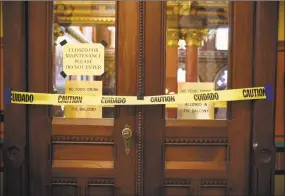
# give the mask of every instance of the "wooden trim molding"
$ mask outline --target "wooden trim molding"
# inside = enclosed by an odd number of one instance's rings
[[[6,76],[10,76],[4,78],[4,88],[13,88],[23,92],[27,91],[27,66],[26,68],[27,49],[26,30],[27,26],[25,22],[27,20],[25,6],[26,2],[20,2],[2,1],[3,11],[3,28],[5,36],[3,39],[3,45],[5,45],[5,49],[3,52],[3,70]],[[26,142],[28,130],[27,115],[27,107],[10,104],[4,106],[5,112],[5,118],[4,120],[6,133],[5,136],[5,142],[3,146],[3,152],[5,165],[4,178],[5,180],[4,195],[21,195],[23,196],[32,195],[27,192],[27,184],[24,180],[28,178],[27,173],[27,164],[24,164],[27,150],[27,142]]]
[[[284,59],[284,53],[285,53],[284,49],[285,41],[278,41],[277,46],[277,62],[276,81],[276,95],[275,114],[275,144],[277,147],[281,145],[282,147],[284,144],[283,137],[279,137],[280,135],[284,135],[284,104],[285,100],[284,99],[284,77],[285,73],[284,68],[285,70]]]
[[[52,56],[53,46],[52,37],[53,31],[52,25],[53,21],[53,2],[49,1],[41,2],[30,2],[26,2],[27,28],[27,35],[25,39],[28,42],[27,47],[27,73],[26,78],[28,87],[27,91],[47,93],[52,92],[52,67],[53,63]],[[34,105],[32,106],[27,106],[28,110],[27,114],[28,122],[27,143],[28,141],[28,152],[29,180],[27,184],[29,193],[28,195],[39,195],[46,196],[50,195],[51,189],[50,185],[52,170],[52,163],[50,151],[51,141],[51,129],[52,131],[51,122],[51,111],[49,106],[38,106]],[[46,192],[42,191],[43,187],[46,187]],[[37,182],[29,179],[38,179]]]
[[[190,120],[172,119],[167,119],[166,122],[166,127],[185,127],[189,126],[194,127],[209,127],[226,128],[228,125],[229,121],[227,120],[205,120],[207,121],[199,120],[194,120],[188,121]]]
[[[146,5],[145,12],[145,33],[144,37],[145,41],[145,63],[144,67],[145,71],[145,95],[147,96],[163,94],[165,93],[165,83],[164,78],[165,74],[166,36],[166,24],[167,10],[166,1],[145,1]],[[162,105],[144,106],[144,139],[145,143],[144,150],[144,155],[146,158],[144,164],[144,195],[152,196],[163,195],[161,192],[163,187],[165,173],[164,162],[165,122],[164,106]],[[156,175],[152,175],[155,170]]]
[[[82,144],[101,145],[114,145],[114,141],[112,137],[108,137],[98,136],[97,137],[91,136],[66,135],[53,135],[52,138],[52,144]]]
[[[139,33],[139,3],[134,1],[116,1],[117,8],[116,29],[116,95],[123,96],[135,96],[137,91],[137,87],[135,84],[138,79],[137,75],[138,69],[138,63]],[[135,186],[136,178],[136,161],[135,157],[137,152],[136,148],[138,144],[136,143],[137,129],[136,106],[115,106],[115,127],[113,133],[114,140],[116,145],[117,153],[116,166],[114,171],[115,187],[120,187],[120,195],[137,195]],[[126,157],[124,142],[122,142],[122,130],[127,124],[131,127],[133,134],[133,145],[131,149],[130,154]]]
[[[252,132],[253,157],[254,169],[252,169],[251,182],[252,186],[250,195],[273,195],[273,183],[276,154],[276,149],[274,143],[274,134],[273,134],[275,123],[275,105],[276,99],[269,101],[255,101],[252,109],[253,113]],[[277,58],[276,45],[278,41],[278,1],[259,1],[255,3],[255,12],[254,49],[253,86],[257,86],[272,85],[274,95],[275,94],[276,84],[276,76]]]
[[[62,185],[73,186],[77,186],[78,180],[74,178],[53,178],[52,181],[52,185]]]
[[[164,186],[167,187],[191,187],[191,180],[189,179],[166,179],[164,183]],[[204,188],[226,188],[227,182],[226,180],[201,180],[200,185]]]
[[[108,178],[106,179],[92,179],[88,180],[88,186],[114,186],[114,179],[110,179]]]
[[[79,168],[84,169],[82,168],[103,169],[114,169],[114,165],[115,165],[114,161],[105,161],[87,160],[53,160],[53,164],[52,167],[55,168],[63,168],[61,169],[68,168],[73,168],[71,169]]]
[[[136,195],[139,196],[143,196],[144,194],[143,190],[144,190],[143,182],[144,180],[143,164],[144,158],[144,106],[137,106],[137,125],[136,123],[137,130],[137,134],[136,143],[137,141],[136,150]],[[145,28],[145,5],[146,3],[140,0],[139,5],[139,49],[138,47],[139,55],[138,71],[137,76],[138,79],[137,84],[137,98],[139,99],[143,99],[145,92],[144,93],[145,79],[145,64],[144,66],[145,58],[145,38],[144,34]]]
[[[250,1],[244,2],[230,2],[229,23],[230,28],[229,45],[229,71],[230,75],[228,81],[228,87],[233,88],[241,88],[252,87],[252,68],[253,44],[254,20],[253,16],[254,10],[254,2]],[[228,104],[227,120],[229,118],[228,135],[228,142],[230,145],[230,168],[227,173],[229,185],[228,189],[231,189],[231,195],[248,195],[249,185],[250,157],[250,153],[251,145],[250,147],[251,123],[251,102],[232,102]],[[241,183],[240,179],[244,179],[242,183]],[[242,132],[240,126],[242,123]],[[243,141],[241,146],[240,141]]]
[[[54,117],[52,121],[52,124],[55,125],[67,125],[84,126],[104,126],[113,127],[114,125],[114,119],[101,119],[83,118],[60,118]]]
[[[170,145],[177,146],[181,145],[186,146],[196,145],[195,146],[201,145],[206,146],[212,145],[210,146],[226,146],[228,143],[228,139],[226,138],[166,138],[165,141],[165,145]]]
[[[285,49],[285,41],[278,41],[277,46],[277,50],[280,51],[284,51]]]
[[[3,8],[2,3],[3,2],[0,2],[0,37],[3,37],[3,13],[2,6]]]

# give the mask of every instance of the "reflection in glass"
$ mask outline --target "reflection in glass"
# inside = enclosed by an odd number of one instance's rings
[[[103,95],[115,95],[115,21],[116,3],[112,1],[54,1],[54,70],[53,85],[55,93],[65,93],[65,86],[66,80],[87,81],[102,81],[103,83],[102,91]],[[100,76],[87,75],[73,76],[68,76],[65,78],[61,75],[62,67],[63,48],[59,43],[65,39],[68,43],[99,43],[103,40],[109,44],[105,48],[105,72]],[[64,117],[64,106],[59,107],[54,107],[54,117]],[[103,118],[113,118],[113,108],[107,108],[103,108]]]
[[[205,90],[209,90],[209,85],[213,89],[221,90],[225,89],[227,84],[227,69],[223,73],[219,72],[228,65],[228,34],[229,30],[228,25],[228,2],[216,1],[168,1],[167,6],[166,51],[166,94],[182,93],[177,87],[189,82],[188,87],[195,86],[196,91]],[[203,118],[198,119],[226,119],[226,108],[216,108],[222,106],[215,105],[215,117]],[[182,106],[175,108],[171,106],[167,106],[166,118],[178,118],[177,116]],[[196,89],[197,85],[193,83],[198,83],[201,89]],[[199,107],[194,110],[190,111],[198,111]],[[217,89],[218,84],[222,85]],[[216,81],[214,80],[220,78]]]
[[[214,80],[215,86],[215,90],[223,90],[227,89],[227,87],[228,71],[227,66],[225,66],[219,71]],[[224,107],[216,107],[215,110],[215,118],[218,119],[226,119],[226,108]]]
[[[222,68],[217,74],[214,80],[215,85],[215,89],[218,90],[223,90],[227,89],[227,85],[228,71],[226,64],[225,67]]]

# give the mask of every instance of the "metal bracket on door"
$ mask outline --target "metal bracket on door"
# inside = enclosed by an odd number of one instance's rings
[[[126,155],[129,155],[131,147],[131,143],[132,131],[129,125],[125,125],[123,130],[122,131],[122,135],[124,140],[125,150]]]

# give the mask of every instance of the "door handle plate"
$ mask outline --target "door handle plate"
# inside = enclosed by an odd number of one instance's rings
[[[122,131],[122,136],[124,141],[125,149],[125,154],[128,155],[129,155],[131,147],[131,143],[132,131],[129,125],[125,125],[123,130]]]

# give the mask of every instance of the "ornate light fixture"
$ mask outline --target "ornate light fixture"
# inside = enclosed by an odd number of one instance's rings
[[[59,24],[57,23],[55,23],[53,24],[54,28],[53,34],[54,38],[54,43],[56,46],[56,42],[58,38],[59,37],[64,36],[64,33],[62,29],[61,29]]]

